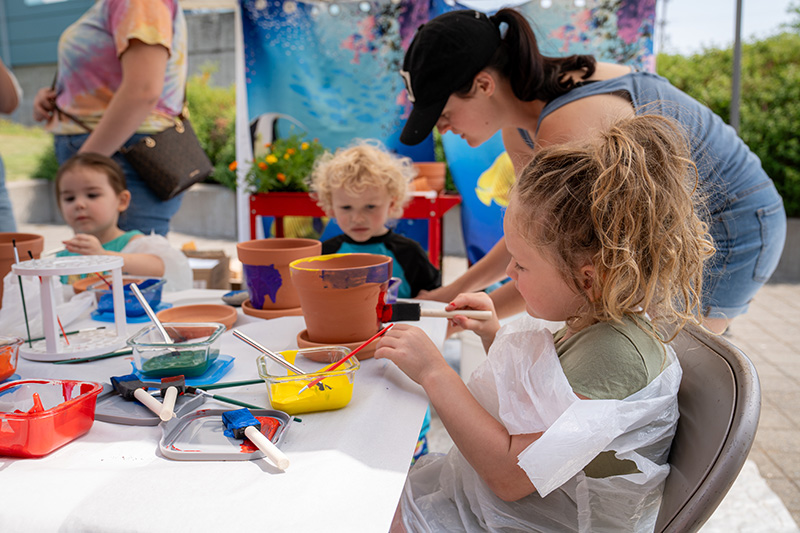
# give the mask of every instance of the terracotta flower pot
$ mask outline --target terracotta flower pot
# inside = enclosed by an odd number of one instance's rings
[[[412,165],[417,169],[418,173],[413,182],[413,187],[415,191],[433,191],[440,192],[444,189],[446,176],[446,167],[444,162],[416,162]]]
[[[381,255],[354,253],[350,254],[333,254],[310,257],[292,262],[290,266],[292,281],[299,295],[307,330],[307,339],[312,343],[338,344],[357,343],[366,340],[379,330],[381,323],[378,317],[377,309],[392,273],[392,261],[390,257]],[[371,356],[369,351],[365,356]]]
[[[237,243],[237,255],[243,266],[243,272],[247,285],[251,304],[255,309],[274,310],[300,308],[300,301],[292,283],[289,266],[292,261],[306,257],[319,255],[321,251],[321,242],[313,239],[291,238],[269,238]]]
[[[36,234],[8,232],[10,233],[0,233],[0,307],[2,307],[2,301],[4,285],[2,281],[11,270],[11,266],[15,263],[15,256],[13,244],[15,241],[20,261],[30,260],[29,251],[32,253],[34,258],[39,258],[44,246],[44,237]]]

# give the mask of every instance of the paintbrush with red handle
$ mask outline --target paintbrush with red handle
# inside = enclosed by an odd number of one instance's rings
[[[356,348],[345,357],[321,371],[325,372],[329,372],[334,370],[343,364],[348,360],[373,341],[387,332],[394,324],[389,324]],[[306,390],[316,385],[327,376],[322,376],[315,379],[300,389],[298,396]]]

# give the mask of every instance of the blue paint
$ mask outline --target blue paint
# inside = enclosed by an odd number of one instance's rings
[[[345,270],[320,270],[320,276],[326,288],[343,289],[356,287],[371,283],[375,283],[379,284],[388,281],[391,277],[391,261],[383,264],[359,268],[352,268]]]
[[[274,265],[253,265],[243,264],[243,270],[250,296],[250,300],[253,307],[257,309],[262,309],[265,301],[265,297],[269,297],[273,304],[276,300],[278,291],[282,286],[282,277],[278,269]]]
[[[245,408],[222,412],[222,421],[225,427],[224,435],[230,438],[235,438],[235,430],[246,428],[250,426],[255,426],[260,429],[260,423],[250,411],[246,408]]]

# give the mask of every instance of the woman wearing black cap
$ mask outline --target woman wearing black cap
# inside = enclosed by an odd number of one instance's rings
[[[706,107],[671,85],[665,78],[612,63],[599,62],[591,55],[577,55],[561,58],[543,56],[538,49],[536,38],[525,17],[513,9],[502,9],[490,17],[477,11],[463,10],[442,14],[419,28],[405,56],[402,74],[414,107],[399,139],[409,145],[421,143],[435,126],[442,133],[451,132],[462,137],[472,147],[482,144],[501,129],[506,149],[518,175],[536,150],[549,145],[586,139],[618,119],[648,113],[664,115],[679,121],[692,141],[693,158],[700,173],[700,192],[704,195],[717,251],[704,277],[706,326],[717,333],[725,330],[732,318],[745,312],[753,296],[775,270],[785,242],[786,220],[782,199],[756,157],[732,129]],[[449,302],[459,293],[481,289],[504,278],[509,256],[502,239],[490,252],[453,283],[419,297]],[[501,317],[523,311],[523,302],[510,283],[491,293]]]

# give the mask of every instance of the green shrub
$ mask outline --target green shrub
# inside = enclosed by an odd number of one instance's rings
[[[201,74],[191,76],[187,83],[187,100],[190,120],[201,144],[216,169],[208,181],[220,183],[234,190],[236,189],[236,174],[229,167],[235,160],[235,85],[224,88],[208,85],[213,68],[209,66],[204,66]]]
[[[31,178],[40,179],[54,180],[58,170],[59,166],[55,153],[54,146],[52,144],[42,154],[39,158],[35,170],[31,173]]]
[[[800,34],[787,32],[742,46],[742,64],[740,122],[740,136],[760,159],[767,174],[773,179],[783,199],[788,216],[800,217],[800,138],[797,133],[800,123],[800,65],[796,59],[800,48]],[[657,60],[658,72],[678,87],[708,106],[725,120],[729,122],[732,83],[731,78],[733,58],[732,49],[712,49],[692,56],[659,55]]]

